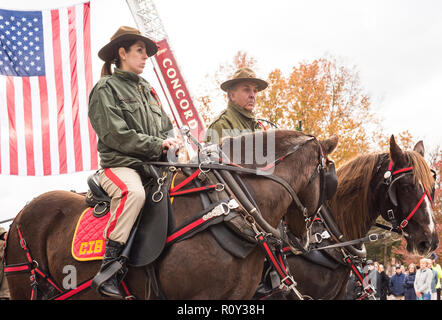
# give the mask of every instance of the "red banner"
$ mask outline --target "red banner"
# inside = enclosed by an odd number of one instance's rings
[[[169,95],[172,100],[171,108],[177,122],[177,126],[182,126],[187,125],[190,129],[190,133],[200,141],[204,139],[205,130],[204,126],[193,103],[192,99],[189,93],[182,76],[179,70],[175,59],[168,43],[166,39],[157,42],[159,49],[155,57],[159,68],[161,72],[164,83],[166,84]],[[176,117],[179,116],[179,122]]]

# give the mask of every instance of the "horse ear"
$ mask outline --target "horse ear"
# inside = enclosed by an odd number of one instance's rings
[[[331,138],[320,141],[322,147],[325,154],[326,155],[328,155],[333,152],[336,147],[338,143],[338,136],[335,135],[331,137]]]
[[[424,157],[425,151],[424,145],[422,140],[420,140],[414,147],[414,151],[419,153],[422,157]]]
[[[390,139],[390,156],[394,163],[397,164],[403,163],[405,160],[405,156],[403,152],[399,146],[397,144],[395,140],[394,135],[392,135]]]

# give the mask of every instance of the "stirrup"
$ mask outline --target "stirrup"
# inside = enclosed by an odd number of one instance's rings
[[[93,279],[91,285],[92,288],[96,290],[99,294],[104,295],[101,293],[101,289],[102,285],[112,277],[117,275],[118,272],[124,268],[124,264],[119,260],[117,260],[113,262],[104,270],[99,272]]]

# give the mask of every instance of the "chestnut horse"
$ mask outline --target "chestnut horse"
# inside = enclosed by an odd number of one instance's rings
[[[157,262],[159,286],[167,299],[250,299],[258,287],[263,266],[264,254],[258,246],[245,258],[241,259],[231,255],[220,246],[209,231],[205,230],[185,240],[175,243],[162,253]],[[84,195],[63,191],[52,191],[40,195],[27,204],[16,217],[9,230],[5,255],[6,265],[20,264],[26,262],[26,256],[21,244],[18,227],[35,264],[38,268],[51,277],[54,284],[61,288],[67,275],[63,267],[68,266],[76,271],[77,283],[82,283],[94,277],[100,267],[100,261],[79,262],[71,256],[71,244],[77,222],[81,213],[87,208]],[[281,160],[274,168],[274,175],[286,181],[295,192],[308,211],[308,216],[314,216],[320,197],[320,175],[312,175],[318,168],[318,161],[334,150],[337,144],[337,137],[319,141],[300,132],[288,130],[263,131],[252,134],[261,137],[261,141],[266,141],[270,131],[274,134],[274,147],[275,159]],[[262,215],[269,225],[275,228],[285,215],[290,230],[301,238],[306,235],[305,218],[298,210],[288,210],[293,201],[285,188],[261,175],[243,175],[244,182],[249,186]],[[173,206],[175,225],[181,225],[203,209],[198,193],[174,198]],[[146,293],[146,267],[130,267],[124,280],[133,295],[139,299],[150,298]],[[12,299],[29,299],[31,294],[29,279],[30,273],[6,274]],[[36,273],[38,288],[38,299],[52,299],[57,293],[56,289]],[[103,298],[93,290],[86,290],[72,297],[76,299],[98,299]],[[233,143],[240,140],[240,144],[245,151],[243,135],[232,139]],[[185,178],[184,173],[178,172],[177,183]],[[268,145],[264,144],[264,154],[268,149]],[[295,153],[288,152],[299,146]],[[303,226],[296,230],[295,226]]]
[[[433,175],[424,159],[424,147],[422,141],[418,142],[412,151],[402,151],[392,135],[390,142],[390,154],[373,154],[360,156],[348,162],[337,170],[338,180],[338,190],[329,205],[333,216],[340,230],[347,240],[365,237],[371,227],[375,224],[376,219],[380,214],[386,220],[392,222],[394,217],[397,228],[403,235],[407,242],[407,250],[423,256],[427,255],[436,249],[439,242],[432,207],[430,192],[434,190],[435,180]],[[330,255],[336,259],[338,264],[336,268],[327,267],[312,262],[301,256],[288,255],[287,261],[301,292],[315,299],[343,299],[349,277],[350,266],[344,263],[344,257],[339,249],[326,249]]]

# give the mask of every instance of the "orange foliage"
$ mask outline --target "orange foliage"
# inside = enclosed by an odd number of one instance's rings
[[[288,77],[284,77],[279,69],[275,70],[268,76],[269,87],[259,99],[256,111],[258,117],[267,118],[282,128],[296,129],[299,121],[302,121],[302,131],[323,139],[338,134],[340,140],[337,148],[332,155],[337,165],[358,155],[369,151],[369,140],[366,129],[365,124],[377,122],[370,109],[370,99],[363,91],[360,85],[357,71],[338,65],[335,59],[322,58],[309,63],[302,63],[293,68],[292,72]]]

